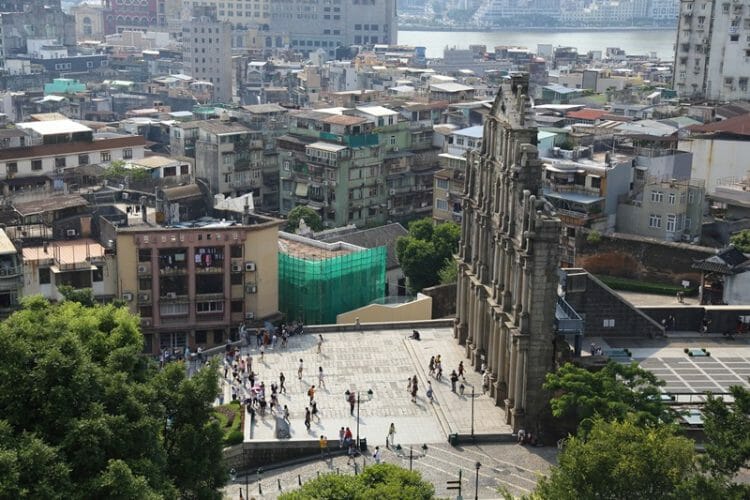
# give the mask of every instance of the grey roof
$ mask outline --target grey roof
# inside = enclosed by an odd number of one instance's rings
[[[398,237],[404,236],[408,235],[408,231],[399,223],[393,223],[378,227],[354,232],[342,235],[333,235],[322,238],[322,241],[331,242],[343,242],[366,248],[374,248],[383,246],[387,246],[387,251],[386,270],[394,269],[400,267],[396,255],[396,241]]]

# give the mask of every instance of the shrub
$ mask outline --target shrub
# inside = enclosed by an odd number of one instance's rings
[[[691,288],[687,289],[678,285],[674,285],[661,283],[653,283],[618,277],[599,275],[596,277],[611,288],[617,290],[666,295],[674,295],[678,292],[682,292],[686,296],[694,296],[698,290],[697,288]]]
[[[244,439],[244,433],[240,430],[233,430],[225,435],[224,439],[224,443],[228,446],[230,446],[242,443]]]
[[[590,244],[595,245],[600,243],[602,239],[602,236],[600,232],[595,230],[593,230],[588,233],[587,238],[587,242]]]

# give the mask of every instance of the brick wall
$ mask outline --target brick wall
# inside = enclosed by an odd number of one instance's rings
[[[715,254],[715,249],[682,243],[668,242],[647,238],[616,233],[612,235],[602,235],[600,243],[592,244],[587,241],[585,232],[580,230],[576,240],[576,267],[582,267],[591,273],[679,285],[683,279],[696,284],[700,283],[700,273],[691,267],[694,261],[704,259]]]

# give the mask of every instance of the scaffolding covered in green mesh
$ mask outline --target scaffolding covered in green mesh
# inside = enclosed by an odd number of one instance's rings
[[[337,315],[368,304],[384,296],[385,288],[386,246],[369,249],[359,249],[335,255],[307,258],[279,252],[279,308],[288,322],[297,320],[309,324],[326,324],[335,323]],[[344,244],[349,248],[358,248]]]

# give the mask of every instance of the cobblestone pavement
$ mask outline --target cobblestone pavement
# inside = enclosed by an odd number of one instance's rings
[[[500,498],[498,488],[503,487],[516,496],[527,493],[533,489],[540,474],[546,473],[551,465],[555,463],[557,449],[548,447],[529,448],[514,444],[467,445],[453,448],[446,443],[429,445],[426,456],[413,459],[412,468],[420,472],[424,479],[435,485],[437,498],[456,498],[457,491],[446,490],[446,480],[458,480],[458,472],[462,471],[462,494],[464,498],[474,498],[476,473],[475,463],[480,461],[478,497],[483,499]],[[259,487],[258,475],[252,473],[248,478],[248,495],[243,498],[276,499],[280,493],[291,491],[299,487],[299,482],[306,482],[326,473],[355,474],[355,467],[347,462],[347,457],[337,457],[332,460],[319,459],[305,464],[271,471],[261,474]],[[245,492],[245,477],[241,476],[223,490],[224,498],[238,499],[240,487]],[[409,467],[408,446],[404,458],[382,447],[383,461]],[[369,452],[357,458],[357,472],[373,463]],[[422,455],[422,449],[415,450],[414,454]]]
[[[323,334],[322,353],[317,353],[317,335],[307,334],[290,338],[288,348],[268,349],[261,360],[259,352],[253,344],[249,352],[253,359],[253,369],[269,390],[272,382],[278,382],[279,372],[285,373],[287,393],[280,395],[279,402],[290,409],[291,439],[310,440],[324,434],[332,441],[337,440],[340,427],[350,427],[355,436],[357,431],[356,407],[352,416],[344,391],[358,391],[360,399],[360,436],[368,438],[368,443],[384,443],[390,423],[396,426],[396,442],[402,444],[445,443],[449,432],[470,433],[472,426],[472,407],[471,388],[476,387],[473,424],[476,433],[510,433],[510,428],[504,422],[504,413],[488,396],[481,394],[481,375],[473,370],[463,355],[463,348],[456,343],[451,328],[429,328],[420,331],[422,340],[415,341],[408,338],[412,330],[393,330],[333,333]],[[255,426],[246,418],[245,440],[275,440],[275,420],[268,411],[266,416],[258,416]],[[451,392],[449,374],[463,360],[467,370],[464,395]],[[311,385],[316,385],[315,399],[320,413],[320,420],[314,420],[309,431],[304,428],[305,408],[310,405],[307,393]],[[438,381],[427,375],[429,357],[441,353],[444,369],[443,381]],[[418,401],[413,404],[407,390],[407,379],[416,375],[419,381]],[[425,395],[428,379],[432,384],[436,402],[430,403]],[[231,400],[231,385],[223,383],[224,399]],[[317,373],[321,365],[324,371],[324,386],[320,388]],[[296,376],[300,358],[304,365],[302,380]]]

